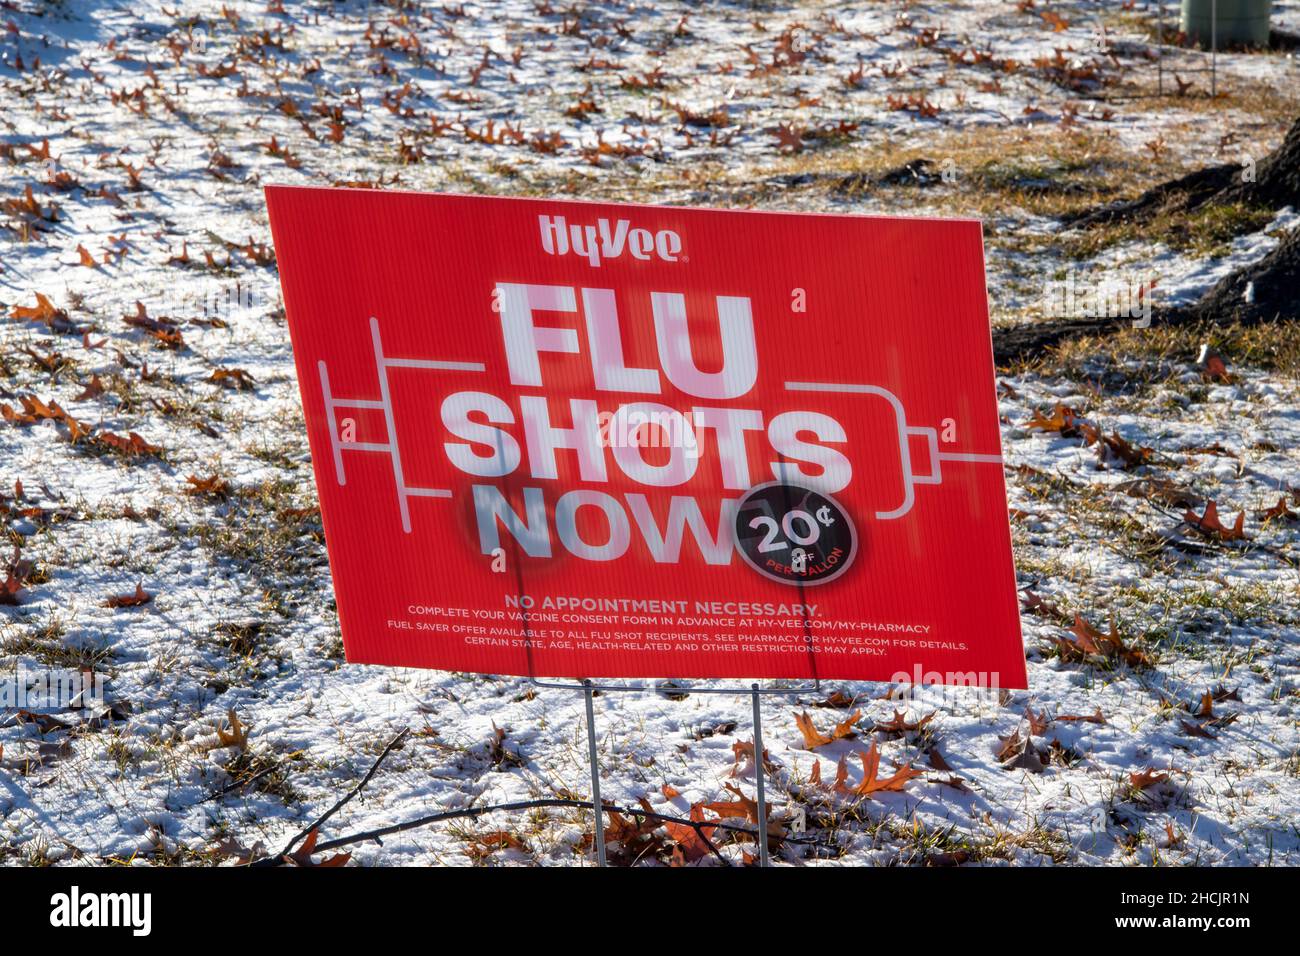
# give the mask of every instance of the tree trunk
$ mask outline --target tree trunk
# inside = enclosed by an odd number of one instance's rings
[[[1290,230],[1274,250],[1257,262],[1236,270],[1222,279],[1194,304],[1171,312],[1167,320],[1176,324],[1204,322],[1253,324],[1300,318],[1300,228]]]
[[[1156,186],[1132,200],[1105,206],[1063,219],[1066,226],[1084,229],[1111,222],[1142,222],[1168,211],[1188,212],[1209,204],[1238,204],[1275,210],[1290,206],[1300,211],[1300,119],[1296,120],[1278,148],[1255,164],[1253,178],[1241,164],[1227,164],[1205,168]],[[1300,319],[1300,229],[1293,229],[1269,255],[1224,277],[1199,300],[1188,306],[1157,310],[1152,319],[1154,325],[1189,325],[1239,322],[1246,324]],[[1104,317],[1045,321],[993,331],[995,358],[1000,364],[1035,356],[1069,338],[1110,333],[1130,324],[1130,320]]]
[[[1300,208],[1300,119],[1296,119],[1277,150],[1256,161],[1253,171],[1239,162],[1204,168],[1151,188],[1135,199],[1104,206],[1066,217],[1063,221],[1066,226],[1085,228],[1115,222],[1142,222],[1168,211],[1189,212],[1209,204],[1235,204],[1276,210],[1286,206]]]
[[[1106,318],[1087,318],[1081,319],[1038,322],[994,329],[992,335],[995,364],[1005,365],[1016,361],[1035,357],[1069,339],[1091,335],[1101,335],[1115,332],[1132,321],[1128,319]]]
[[[1185,326],[1239,323],[1248,325],[1275,321],[1300,320],[1300,227],[1290,231],[1275,249],[1258,262],[1241,268],[1226,276],[1192,305],[1155,310],[1152,316],[1152,326]],[[1103,317],[1039,322],[993,330],[994,359],[1001,365],[1038,355],[1070,338],[1112,333],[1132,324],[1132,319]]]

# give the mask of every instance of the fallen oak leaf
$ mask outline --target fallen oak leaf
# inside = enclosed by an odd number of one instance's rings
[[[1063,437],[1071,437],[1078,434],[1081,417],[1072,407],[1058,403],[1053,408],[1051,417],[1044,416],[1040,410],[1035,409],[1031,418],[1026,424],[1026,428],[1059,433]]]
[[[241,248],[242,252],[257,265],[264,266],[275,264],[275,254],[273,248],[264,243],[255,243],[251,236],[250,236],[247,244]]]
[[[1241,714],[1233,713],[1213,716],[1209,718],[1205,718],[1203,727],[1223,728],[1235,722]]]
[[[1026,707],[1025,716],[1028,721],[1030,734],[1034,736],[1042,736],[1046,731],[1051,723],[1051,719],[1044,710],[1035,714],[1032,708]]]
[[[1166,822],[1165,827],[1167,838],[1166,849],[1175,849],[1183,843],[1185,838],[1182,835],[1175,833],[1171,822]]]
[[[82,392],[76,396],[75,401],[84,401],[91,400],[98,397],[104,393],[105,389],[97,373],[92,375],[91,381],[87,384]]]
[[[805,134],[802,129],[792,124],[783,123],[775,127],[769,128],[766,132],[776,137],[778,151],[787,149],[792,153],[801,153],[804,147],[803,142]]]
[[[754,766],[755,760],[754,745],[752,741],[738,741],[732,744],[733,756],[733,765],[730,776],[734,778],[747,775]],[[765,772],[770,773],[775,769],[775,765],[770,758],[766,747],[763,753],[763,763]]]
[[[169,318],[156,319],[149,316],[143,302],[137,301],[137,310],[135,315],[124,315],[123,320],[126,324],[143,330],[165,348],[176,349],[182,348],[185,344],[177,323]]]
[[[1093,628],[1082,618],[1080,614],[1076,613],[1073,625],[1070,630],[1079,646],[1087,653],[1099,656],[1107,656],[1104,647],[1106,640],[1105,636]]]
[[[1038,13],[1040,17],[1048,25],[1052,27],[1053,32],[1063,32],[1068,28],[1070,24],[1068,20],[1054,11],[1049,10]]]
[[[1237,377],[1228,371],[1226,363],[1220,354],[1206,344],[1202,346],[1197,362],[1203,382],[1225,384],[1231,384],[1237,382]]]
[[[13,558],[5,567],[5,580],[0,583],[0,605],[9,606],[17,606],[21,603],[19,599],[29,581],[33,576],[36,570],[33,562],[21,559],[21,550],[15,545]],[[21,492],[21,482],[16,486]],[[0,505],[4,498],[0,495]],[[13,509],[7,509],[12,515]]]
[[[846,784],[848,776],[847,757],[845,756],[838,761],[836,769],[836,776],[831,788],[834,792],[841,793],[847,792]]]
[[[55,351],[50,352],[46,354],[42,354],[28,347],[24,347],[19,350],[31,357],[36,367],[52,375],[58,373],[68,362],[63,353]]]
[[[606,808],[606,842],[620,843],[630,854],[634,850],[654,850],[658,848],[659,839],[653,835],[659,827],[659,821],[648,817],[638,817],[631,819],[615,810]],[[643,797],[639,802],[647,812],[652,812],[652,807]],[[592,834],[586,834],[589,839]],[[634,854],[640,856],[640,852]]]
[[[186,480],[190,487],[185,489],[184,493],[191,496],[205,496],[224,500],[230,497],[232,488],[229,480],[215,473],[207,478],[200,478],[195,475],[189,475]]]
[[[927,753],[927,758],[930,765],[934,769],[949,773],[953,772],[953,768],[949,765],[936,746],[932,746]]]
[[[1148,477],[1118,483],[1114,487],[1115,491],[1134,497],[1152,500],[1174,507],[1192,508],[1201,506],[1204,502],[1203,498],[1187,488],[1169,479]]]
[[[1022,609],[1028,612],[1052,618],[1063,624],[1069,621],[1068,615],[1056,604],[1048,601],[1032,590],[1026,590],[1022,596]]]
[[[173,320],[165,317],[156,319],[149,316],[145,305],[137,299],[136,306],[136,313],[132,315],[123,315],[123,322],[128,325],[150,331],[171,330],[177,328],[177,323]]]
[[[47,763],[71,756],[73,752],[71,737],[65,737],[55,742],[40,743],[36,751],[37,758],[36,766],[43,766]],[[28,772],[36,768],[29,763]]]
[[[859,796],[868,797],[885,792],[902,792],[909,780],[925,775],[923,771],[913,768],[910,762],[898,770],[888,778],[881,780],[878,776],[880,757],[877,745],[873,739],[869,750],[865,753],[858,752],[863,765],[863,777],[855,787],[845,790],[840,789],[847,772],[844,758],[840,762],[840,769],[837,773],[837,790]]]
[[[223,858],[232,858],[240,865],[247,865],[256,860],[265,858],[267,854],[265,844],[260,840],[250,848],[244,847],[235,837],[228,837],[227,839],[215,845],[213,849],[214,854]]]
[[[493,733],[487,742],[488,756],[493,766],[501,768],[516,766],[522,767],[526,765],[527,761],[518,751],[517,745],[509,747],[506,746],[507,736],[507,730],[496,726],[496,722],[492,721]]]
[[[735,795],[736,799],[732,801],[716,802],[704,804],[703,808],[717,814],[723,819],[732,818],[744,819],[758,827],[759,823],[758,803],[746,796],[739,788],[728,783],[724,785],[726,790]],[[779,821],[769,819],[766,823],[769,837],[778,840],[785,836],[784,828]],[[767,810],[770,816],[770,806]]]
[[[1231,691],[1227,691],[1225,684],[1221,683],[1211,691],[1214,702],[1231,701],[1240,702],[1242,699],[1240,695],[1240,688],[1235,688]]]
[[[21,321],[41,321],[53,330],[58,332],[75,331],[75,325],[69,321],[68,312],[55,307],[48,297],[41,293],[35,292],[36,305],[31,307],[21,306],[16,304],[11,308],[10,318]]]
[[[173,255],[168,258],[164,264],[169,265],[190,265],[191,259],[188,253],[187,242],[183,240],[181,253],[178,255]]]
[[[829,736],[820,732],[813,723],[809,714],[805,711],[795,717],[796,722],[804,738],[805,749],[811,750],[821,746],[827,745],[841,739],[852,739],[855,735],[853,727],[862,717],[861,711],[854,711],[848,718],[836,724]]]
[[[227,730],[218,725],[216,731],[220,747],[235,747],[241,750],[247,749],[249,732],[248,728],[240,721],[234,709],[230,708],[226,714],[231,728]]]
[[[1232,528],[1225,527],[1220,521],[1215,500],[1211,499],[1205,505],[1204,514],[1198,517],[1193,510],[1187,510],[1184,515],[1184,524],[1208,537],[1222,541],[1249,540],[1244,532],[1245,511],[1239,513]]]
[[[495,849],[508,848],[526,850],[526,846],[522,840],[508,831],[501,830],[489,832],[476,838],[474,842],[483,846]]]
[[[709,843],[715,828],[711,827],[695,827],[682,823],[667,821],[663,824],[666,832],[680,850],[686,862],[694,862],[713,852]],[[704,823],[706,819],[703,812],[704,804],[698,803],[692,806],[688,815],[690,820],[697,823]]]
[[[1277,504],[1270,508],[1256,511],[1256,516],[1259,521],[1280,520],[1291,521],[1300,520],[1300,513],[1294,512],[1288,506],[1287,499],[1284,494],[1279,499]]]
[[[135,592],[131,594],[112,596],[105,601],[103,606],[113,609],[140,606],[152,602],[154,595],[143,590],[142,583],[138,583]]]
[[[910,723],[906,719],[905,713],[895,710],[891,720],[875,722],[872,727],[872,732],[880,732],[896,736],[912,732],[921,732],[935,717],[937,712],[931,712]]]
[[[739,818],[757,822],[757,803],[744,795],[743,791],[730,784],[725,784],[725,789],[736,795],[737,799],[732,801],[707,803],[701,805],[705,809],[709,810],[724,819],[729,818]]]
[[[483,834],[474,838],[465,850],[466,855],[476,860],[482,860],[494,852],[501,849],[513,849],[523,852],[528,852],[527,847],[521,839],[508,831],[500,830]]]
[[[832,738],[823,734],[817,730],[810,717],[806,711],[795,715],[795,721],[803,737],[804,749],[811,750],[832,743]]]
[[[59,719],[52,715],[25,709],[21,709],[16,712],[17,719],[20,724],[29,722],[35,724],[40,734],[71,730],[73,725]]]
[[[317,862],[311,860],[318,838],[318,830],[313,828],[299,849],[282,857],[282,861],[298,866],[312,868],[331,867],[343,867],[351,860],[351,853],[340,853]]]
[[[252,376],[242,369],[237,368],[231,369],[217,368],[206,381],[231,389],[239,391],[248,390],[254,390],[255,382]]]
[[[1043,755],[1029,738],[1021,738],[1017,728],[1010,736],[998,738],[1001,745],[996,757],[1005,769],[1024,769],[1033,773],[1041,773],[1045,768]]]
[[[1236,459],[1240,459],[1240,455],[1225,446],[1219,441],[1209,445],[1184,447],[1180,451],[1187,456],[1206,455]]]
[[[24,591],[23,582],[17,579],[11,573],[6,575],[5,581],[0,582],[0,606],[17,606],[21,604],[20,597]]]
[[[1132,445],[1117,432],[1113,432],[1108,436],[1089,425],[1081,424],[1080,429],[1085,437],[1085,446],[1096,444],[1100,463],[1105,464],[1117,461],[1124,470],[1150,464],[1154,455],[1154,450],[1149,447]]]
[[[823,700],[813,702],[812,706],[819,708],[848,709],[854,706],[858,696],[851,696],[841,690],[836,690]]]
[[[1169,779],[1169,773],[1155,772],[1153,768],[1149,767],[1139,773],[1129,773],[1130,784],[1136,789],[1144,791],[1165,782]]]
[[[1076,640],[1070,641],[1056,636],[1052,637],[1064,659],[1082,660],[1088,656],[1122,660],[1134,669],[1154,666],[1151,657],[1141,650],[1127,646],[1117,632],[1113,620],[1109,626],[1109,633],[1104,635],[1086,622],[1080,614],[1076,613],[1074,624],[1070,631]]]
[[[928,854],[924,860],[924,866],[959,866],[967,862],[972,857],[969,850],[960,849],[955,851],[934,853]]]
[[[606,818],[605,832],[607,849],[611,849],[617,845],[623,852],[618,853],[618,857],[626,857],[634,839],[630,833],[639,829],[639,825],[611,808],[608,801],[602,801]],[[636,854],[638,858],[646,851],[657,850],[661,842],[659,836],[651,833],[654,827],[644,829],[646,836],[637,844],[639,848]],[[579,853],[589,852],[595,844],[594,832],[583,832],[572,845],[573,851]],[[556,792],[556,796],[565,799],[579,800],[579,796],[566,789],[562,788]],[[637,817],[638,822],[644,818]]]
[[[0,414],[8,421],[15,424],[34,424],[43,420],[57,420],[60,416],[35,395],[29,397],[25,396],[19,396],[23,410],[20,414],[6,404],[0,406]]]
[[[263,860],[266,856],[266,844],[259,840],[250,847],[246,847],[231,835],[212,847],[213,855],[222,858],[232,858],[241,866],[246,866],[256,860]]]
[[[42,208],[41,204],[35,199],[32,186],[27,184],[22,198],[7,199],[0,201],[0,208],[9,214],[25,220],[24,226],[29,226],[39,231],[48,231],[47,223],[58,222],[60,207],[52,201],[48,207]]]
[[[129,457],[148,455],[160,456],[164,450],[159,446],[150,444],[135,432],[129,432],[126,439],[112,432],[105,431],[94,435],[94,442],[102,445]]]

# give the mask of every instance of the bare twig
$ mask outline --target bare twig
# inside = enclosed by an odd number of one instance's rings
[[[593,809],[592,801],[561,798],[545,798],[533,800],[445,811],[319,843],[315,847],[315,852],[323,852],[371,840],[382,843],[382,837],[454,819],[476,818],[497,811],[523,811],[541,808],[558,808]],[[697,821],[649,811],[639,807],[620,807],[605,803],[604,811],[689,826],[699,833],[716,857],[729,864],[703,832],[705,828],[723,830],[754,835],[756,831],[746,826],[711,820]],[[819,840],[786,836],[781,838],[782,842],[798,845],[817,845]],[[259,861],[259,865],[277,865],[278,859]]]
[[[593,809],[593,802],[566,798],[546,798],[445,811],[315,844],[313,852],[324,852],[372,840],[382,843],[382,837],[456,819],[475,818],[498,811],[522,811],[541,808],[558,808]],[[355,787],[294,837],[278,855],[251,862],[250,866],[278,866],[302,841],[319,828],[364,789],[388,755],[401,744],[410,731],[406,727],[390,741]],[[720,830],[756,835],[756,829],[719,820],[694,820],[653,812],[640,807],[621,807],[604,802],[604,811],[686,826],[694,829],[711,853],[725,865],[732,866],[704,830]],[[816,845],[819,840],[782,837],[783,842],[801,845]],[[226,789],[247,785],[262,775],[257,776]],[[213,799],[226,791],[221,791],[205,799]]]
[[[281,852],[280,857],[288,856],[299,843],[305,839],[312,831],[317,830],[346,804],[358,795],[369,782],[387,756],[402,743],[409,732],[409,728],[403,728],[386,746],[357,785],[309,826],[292,839]]]
[[[281,763],[275,763],[246,778],[239,779],[190,805],[191,807],[200,805],[220,798],[234,791],[243,789],[260,779],[277,770],[281,769]]]

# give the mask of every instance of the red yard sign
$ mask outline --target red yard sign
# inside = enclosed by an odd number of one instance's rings
[[[1026,686],[1001,460],[980,227],[976,222],[746,212],[354,190],[270,187],[267,197],[347,657],[355,662],[541,676],[833,678]]]

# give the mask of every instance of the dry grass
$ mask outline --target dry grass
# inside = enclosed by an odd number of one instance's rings
[[[1222,255],[1229,251],[1234,237],[1263,230],[1276,216],[1275,210],[1233,203],[1207,205],[1192,211],[1175,209],[1162,211],[1151,218],[1138,222],[1118,222],[1070,233],[1061,240],[1062,251],[1071,258],[1087,259],[1114,245],[1130,242],[1162,242],[1174,250],[1208,258]]]
[[[1019,366],[1045,374],[1083,375],[1095,382],[1100,367],[1109,365],[1122,371],[1127,380],[1145,373],[1152,382],[1167,379],[1171,365],[1185,366],[1195,358],[1202,344],[1208,343],[1234,365],[1272,371],[1294,381],[1300,380],[1300,322],[1283,322],[1249,326],[1175,327],[1155,325],[1147,329],[1125,328],[1103,337],[1082,337],[1065,342],[1045,356]]]
[[[1063,131],[1053,124],[1030,127],[1004,125],[962,130],[938,130],[913,136],[884,139],[871,145],[856,143],[821,149],[811,149],[731,174],[715,182],[715,188],[732,188],[755,205],[808,192],[820,192],[841,203],[874,196],[908,206],[923,205],[927,212],[992,219],[1014,208],[1033,215],[1054,216],[1086,207],[1111,196],[1162,180],[1167,170],[1129,153],[1111,135],[1090,130]],[[886,174],[918,159],[928,159],[937,178],[947,166],[951,176],[923,188],[915,185],[877,186],[878,181]]]

